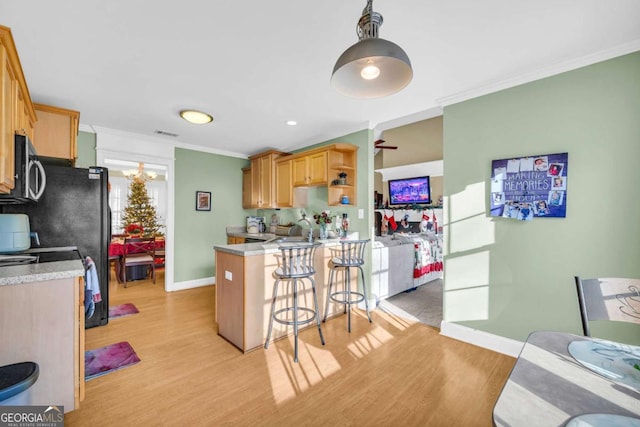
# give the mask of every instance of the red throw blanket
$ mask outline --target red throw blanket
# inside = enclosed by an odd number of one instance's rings
[[[415,258],[413,279],[417,279],[429,273],[443,270],[442,253],[439,246],[439,242],[437,239],[430,241],[417,238],[414,241]]]

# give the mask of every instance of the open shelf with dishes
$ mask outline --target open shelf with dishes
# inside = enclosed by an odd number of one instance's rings
[[[357,147],[351,145],[341,144],[337,144],[333,149],[329,151],[328,162],[328,174],[329,178],[328,189],[328,202],[329,206],[344,205],[353,205],[357,204]]]

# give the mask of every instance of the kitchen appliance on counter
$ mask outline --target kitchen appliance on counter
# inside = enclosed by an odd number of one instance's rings
[[[248,234],[257,234],[262,233],[266,231],[265,217],[252,216],[247,216],[246,221],[246,230]]]
[[[14,147],[15,151],[15,177],[14,188],[10,193],[0,195],[0,204],[13,204],[34,202],[38,201],[43,194],[46,187],[46,174],[43,165],[38,159],[35,149],[28,137],[21,135],[15,135]]]
[[[96,265],[102,301],[96,304],[94,314],[85,321],[86,328],[108,324],[109,290],[109,268],[108,249],[111,227],[108,200],[108,170],[102,167],[76,168],[45,163],[44,168],[47,178],[47,188],[38,202],[18,205],[6,205],[0,206],[1,213],[20,213],[28,215],[30,222],[30,229],[38,233],[42,247],[76,247],[83,257],[90,256]]]
[[[31,236],[29,220],[28,216],[24,214],[0,214],[0,254],[7,254],[21,252],[30,248],[30,236]]]

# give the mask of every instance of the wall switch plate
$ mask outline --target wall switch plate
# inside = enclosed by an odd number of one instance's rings
[[[228,271],[225,270],[225,279],[231,281],[232,281],[232,272]]]
[[[364,209],[358,209],[358,219],[364,219]]]

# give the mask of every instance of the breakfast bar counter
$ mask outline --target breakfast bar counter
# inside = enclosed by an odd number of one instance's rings
[[[244,352],[261,347],[266,337],[270,312],[273,286],[275,279],[273,272],[279,267],[280,255],[279,247],[283,245],[299,245],[307,242],[297,240],[293,241],[223,245],[215,245],[216,275],[216,320],[218,327],[218,334],[223,337]],[[329,272],[329,262],[335,249],[340,246],[340,239],[317,240],[322,245],[316,250],[314,264],[316,268],[315,280],[320,314],[324,312]],[[273,328],[272,339],[278,339],[291,333],[291,329],[276,322]],[[306,304],[312,304],[312,294],[308,285],[303,293],[299,293],[301,300]],[[329,316],[344,312],[335,304],[330,304]],[[351,283],[358,283],[353,271]]]

